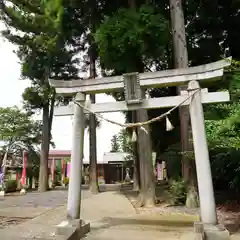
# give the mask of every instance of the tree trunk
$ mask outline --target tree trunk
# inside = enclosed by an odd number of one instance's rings
[[[139,154],[140,176],[140,187],[141,185],[138,206],[151,207],[155,205],[155,184],[153,172],[152,157],[151,139],[150,134],[150,129],[148,125],[145,125],[144,128],[146,129],[147,133],[138,127],[138,150]],[[139,122],[144,122],[148,120],[148,118],[147,111],[143,109],[137,111],[137,118]]]
[[[89,190],[94,194],[98,194],[99,192],[98,180],[97,175],[97,148],[96,125],[96,118],[94,114],[90,114],[89,129],[89,147],[90,168],[89,175],[90,179],[89,186]],[[90,56],[90,79],[92,79],[96,77],[96,66],[95,59],[93,55],[93,51],[90,51],[89,58]],[[95,96],[94,94],[90,94],[90,99],[92,103],[95,103]]]
[[[32,189],[33,177],[34,176],[30,176],[29,179],[28,189],[32,190],[30,189]]]
[[[54,91],[52,96],[50,100],[50,105],[49,120],[49,142],[51,138],[51,136],[52,124],[54,112],[54,108],[55,102],[56,92],[54,88],[53,92]]]
[[[48,164],[49,144],[49,127],[50,129],[49,122],[49,105],[48,103],[43,106],[43,114],[42,119],[43,123],[42,138],[41,148],[40,165],[39,180],[38,191],[40,192],[44,192],[48,190]]]
[[[170,5],[171,19],[173,40],[174,60],[174,68],[188,68],[188,56],[186,38],[185,28],[184,17],[182,6],[182,0],[170,0]],[[187,105],[179,108],[180,121],[181,127],[181,152],[183,153],[182,158],[182,175],[184,180],[190,184],[189,190],[192,191],[196,188],[192,185],[193,181],[191,180],[194,176],[193,175],[192,163],[193,159],[189,159],[188,152],[193,150],[193,145],[190,140],[191,138],[189,109]],[[179,95],[182,90],[187,90],[187,86],[182,86],[177,88]],[[187,196],[192,196],[192,194],[188,194]]]
[[[90,114],[90,123],[89,130],[90,128],[89,139],[90,151],[89,155],[90,159],[90,169],[89,174],[90,178],[89,187],[90,191],[94,194],[98,194],[99,192],[98,180],[97,175],[97,148],[96,129],[96,121],[95,116],[94,114]],[[90,95],[91,102],[94,103],[95,103],[95,95],[93,94],[94,95]]]
[[[133,173],[133,190],[135,191],[139,191],[140,189],[140,185],[139,170],[139,162],[137,150],[137,141],[136,143],[134,142],[133,144],[135,149],[134,154],[135,152],[134,157],[134,164],[133,168],[134,166]]]
[[[136,9],[136,0],[128,0],[128,3],[129,7],[134,9],[135,7]]]
[[[138,206],[142,206],[149,207],[155,205],[155,180],[153,175],[152,156],[152,152],[151,139],[150,134],[149,127],[148,125],[143,127],[147,130],[148,134],[139,128],[138,129],[137,147],[138,149],[140,180],[140,192]],[[144,122],[148,120],[148,115],[146,109],[141,109],[136,111],[137,119],[136,117],[137,122]],[[140,56],[138,59],[136,56],[136,69],[133,69],[133,71],[144,72],[144,65]],[[128,0],[128,4],[129,8],[135,9],[137,8],[137,4],[136,0]],[[145,91],[143,91],[143,98],[145,98]]]
[[[153,170],[152,157],[152,153],[151,136],[150,129],[149,125],[145,125],[144,128],[146,129],[147,133],[141,129],[139,128],[138,127],[137,141],[138,157],[139,161],[140,189],[139,200],[137,204],[138,207],[151,207],[155,205],[155,182]],[[140,109],[136,111],[136,118],[137,122],[143,122],[148,121],[148,113],[146,109]],[[143,89],[142,98],[145,98],[145,92]]]
[[[137,142],[133,142],[132,144],[134,160],[133,161],[133,189],[134,191],[138,191],[140,190],[140,186],[139,171],[139,160],[138,151]],[[132,111],[132,121],[133,123],[136,122],[136,111]]]
[[[56,93],[54,89],[54,92],[50,100],[50,108],[48,122],[49,120],[48,135],[48,145],[47,154],[49,155],[50,144],[51,138],[52,123],[54,114],[54,111],[55,99]]]

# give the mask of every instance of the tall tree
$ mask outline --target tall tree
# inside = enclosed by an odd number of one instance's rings
[[[111,152],[119,152],[120,147],[119,144],[117,135],[113,135],[112,139],[111,140]]]
[[[83,54],[87,53],[85,59],[87,59],[83,67],[84,70],[89,69],[89,80],[93,79],[97,76],[96,70],[98,54],[97,53],[97,46],[94,37],[96,30],[106,14],[114,11],[120,3],[119,0],[114,2],[102,0],[98,0],[76,1],[72,0],[70,3],[72,10],[73,17],[75,24],[72,24],[73,33],[73,40],[78,34],[78,38],[80,36],[78,29],[79,22],[83,23],[84,27],[83,33],[79,40],[72,45],[76,46],[83,45],[82,52],[87,51]],[[97,175],[97,155],[96,122],[96,118],[94,114],[90,114],[89,129],[89,141],[90,149],[89,147],[90,173],[90,180],[89,187],[91,192],[95,194],[99,192],[98,182]],[[95,94],[90,94],[90,99],[92,103],[95,103]]]
[[[1,141],[5,141],[6,145],[10,145],[16,142],[20,142],[26,145],[30,145],[39,144],[41,139],[42,131],[41,133],[42,122],[40,121],[34,121],[28,113],[22,110],[15,106],[14,107],[0,108],[0,135]]]
[[[125,129],[121,129],[119,133],[114,135],[113,136],[111,140],[111,148],[113,152],[124,152],[133,154],[132,153],[132,149],[131,144],[129,140],[129,132]]]
[[[183,14],[182,1],[180,0],[170,0],[171,23],[172,27],[173,47],[174,53],[174,68],[188,68],[188,55],[186,38],[184,12]],[[183,177],[186,182],[190,183],[191,188],[190,186],[189,190],[196,192],[194,188],[194,169],[193,160],[189,153],[193,151],[193,144],[191,140],[190,119],[189,110],[187,106],[184,107],[180,107],[179,109],[181,128],[181,141],[182,163],[182,171]],[[192,205],[198,201],[192,201],[190,202],[188,198],[186,204],[189,207],[197,207]],[[188,86],[179,86],[178,89],[178,94],[181,94],[181,91],[186,90]],[[189,192],[188,196],[189,198],[194,194]]]
[[[147,67],[148,59],[162,59],[163,54],[168,37],[168,24],[159,12],[159,10],[147,5],[137,6],[137,4],[130,3],[128,9],[122,8],[113,14],[106,18],[104,22],[100,26],[96,34],[96,40],[99,45],[99,49],[100,61],[103,68],[108,69],[113,69],[115,74],[120,74],[128,72],[143,72]],[[148,134],[141,130],[140,130],[138,135],[139,149],[141,188],[141,192],[139,200],[139,205],[149,206],[155,204],[155,185],[153,177],[152,162],[152,151],[150,141],[150,131],[147,126]],[[137,120],[141,122],[147,120],[148,116],[146,111],[139,111]],[[145,96],[145,91],[142,95]],[[136,7],[129,7],[133,5]]]
[[[3,159],[0,159],[0,166],[4,165],[2,171],[5,176],[6,170],[6,165],[8,165],[7,161],[9,153],[16,153],[19,148],[22,150],[22,147],[23,146],[28,149],[31,154],[35,152],[33,147],[40,143],[42,133],[41,129],[42,125],[40,121],[34,121],[29,114],[18,108],[15,105],[14,107],[0,108],[0,137],[4,144],[3,147],[4,151],[4,155]]]
[[[86,71],[89,68],[89,80],[96,78],[96,65],[97,53],[96,48],[93,37],[94,32],[97,24],[99,24],[99,15],[102,9],[98,5],[99,1],[94,0],[84,1],[85,2],[77,1],[70,1],[70,5],[72,9],[71,13],[74,20],[72,26],[73,32],[72,36],[74,40],[76,37],[80,39],[72,44],[76,47],[82,46],[81,51],[84,56],[83,58],[88,60],[84,61],[82,68]],[[90,176],[89,187],[90,191],[94,194],[97,194],[99,191],[97,175],[97,142],[96,129],[97,125],[96,118],[94,114],[89,114],[89,160],[90,164],[89,175]],[[79,22],[82,22],[84,26],[83,32],[78,35],[78,28]],[[95,94],[90,94],[90,99],[92,103],[96,103]]]
[[[132,153],[132,149],[129,136],[129,131],[128,131],[125,129],[121,129],[119,133],[118,134],[118,139],[120,147],[120,151],[123,152]]]
[[[6,1],[1,1],[1,16],[7,27],[7,30],[3,32],[4,36],[13,43],[18,45],[18,49],[17,53],[22,65],[22,77],[30,79],[32,86],[26,89],[23,95],[25,102],[25,108],[33,110],[42,110],[43,131],[41,145],[40,171],[39,178],[39,191],[46,191],[48,188],[48,156],[54,105],[55,103],[55,91],[49,85],[48,78],[52,77],[56,79],[63,79],[70,78],[77,75],[77,70],[72,61],[73,52],[65,47],[69,30],[66,22],[63,26],[63,19],[65,19],[64,7],[61,0],[38,1],[14,1],[16,0]]]
[[[98,179],[97,176],[97,145],[96,122],[96,118],[94,114],[90,114],[89,137],[89,143],[90,149],[89,147],[90,167],[90,177],[89,188],[92,193],[95,194],[99,193]],[[88,51],[89,61],[89,76],[90,80],[96,78],[96,62],[97,56],[96,45],[93,38],[94,30],[95,29],[92,25],[91,29],[89,45],[90,43],[90,46]],[[90,99],[92,103],[96,103],[96,98],[95,94],[90,94]]]

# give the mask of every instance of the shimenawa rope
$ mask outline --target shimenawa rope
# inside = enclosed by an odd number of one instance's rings
[[[161,115],[144,122],[130,123],[125,123],[123,124],[109,119],[104,117],[102,114],[92,112],[89,108],[76,101],[74,101],[74,103],[88,112],[105,121],[124,128],[134,128],[138,127],[147,133],[146,129],[142,126],[147,125],[160,120],[168,116],[169,114],[182,105],[188,100],[194,96],[197,92],[201,90],[202,89],[190,89],[192,90],[196,90],[194,93],[189,95],[181,102],[168,111],[162,114]]]

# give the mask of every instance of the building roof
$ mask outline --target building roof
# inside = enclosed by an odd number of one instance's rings
[[[54,156],[58,157],[56,156],[61,157],[70,157],[71,155],[71,150],[50,150],[49,153],[49,157],[56,157]]]
[[[129,154],[130,153],[120,152],[105,152],[103,155],[102,159],[98,159],[97,163],[100,164],[106,164],[112,162],[122,162],[126,160],[126,158]],[[71,150],[50,150],[49,153],[49,157],[50,159],[54,157],[71,157]],[[89,164],[89,159],[85,159],[84,157],[83,162],[85,164]]]
[[[129,153],[123,152],[105,152],[103,156],[103,163],[116,162],[123,162],[125,161],[127,156],[129,156]]]

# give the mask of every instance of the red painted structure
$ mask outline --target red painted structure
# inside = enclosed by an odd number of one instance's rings
[[[28,152],[24,150],[23,153],[23,166],[22,171],[21,182],[22,186],[26,186],[27,182],[27,172],[26,174],[27,168]]]
[[[61,180],[62,182],[65,177],[69,177],[70,167],[71,150],[50,150],[49,152],[49,156],[48,165],[50,174],[52,177],[52,179],[53,183],[55,179],[54,175],[55,176],[54,172],[58,169],[59,170],[61,169],[62,174],[62,178]],[[99,178],[100,176],[104,178],[104,164],[97,164],[98,176]],[[89,166],[89,163],[83,163],[84,170],[85,169]]]
[[[124,180],[125,172],[125,168],[123,165],[124,160],[126,156],[126,153],[104,153],[102,160],[102,162],[97,164],[97,173],[99,181],[103,179],[105,183],[110,183],[119,182]],[[49,179],[51,179],[53,183],[55,180],[56,175],[54,174],[56,171],[60,172],[61,170],[62,174],[61,180],[62,184],[65,177],[69,177],[71,152],[70,150],[50,150],[49,153],[49,159],[48,163],[49,171],[50,174]],[[89,167],[89,163],[85,159],[83,162],[83,169],[84,173],[83,176],[89,175],[87,174],[85,175],[87,167]],[[59,183],[59,178],[58,181]]]

